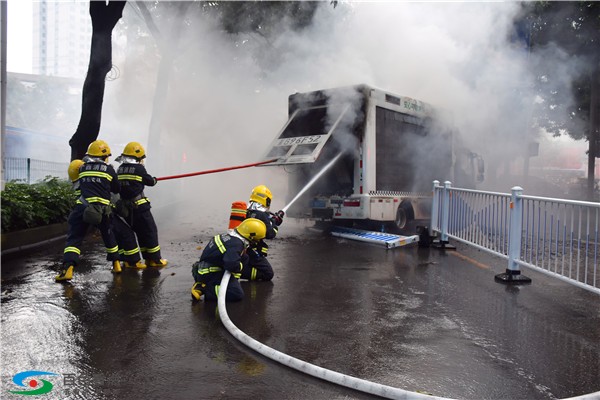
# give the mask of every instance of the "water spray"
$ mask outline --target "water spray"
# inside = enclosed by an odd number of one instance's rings
[[[284,207],[282,209],[283,212],[286,212],[289,207],[303,194],[332,166],[343,153],[341,151],[337,156],[330,161],[327,165],[325,165],[323,169],[309,181],[291,201]]]

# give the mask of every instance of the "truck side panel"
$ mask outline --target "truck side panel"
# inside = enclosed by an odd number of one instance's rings
[[[418,192],[428,191],[434,179],[450,179],[449,173],[452,169],[452,144],[450,135],[444,135],[433,130],[428,120],[386,109],[377,106],[376,115],[376,191],[395,191]]]

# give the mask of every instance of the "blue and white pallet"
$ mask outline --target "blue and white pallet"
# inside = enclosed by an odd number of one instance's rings
[[[385,246],[388,249],[407,245],[413,243],[419,242],[419,235],[406,236],[382,232],[361,230],[357,229],[340,227],[334,227],[331,232],[332,236],[361,241]]]

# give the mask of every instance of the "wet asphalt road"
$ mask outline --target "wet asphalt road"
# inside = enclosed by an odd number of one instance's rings
[[[456,399],[546,399],[565,398],[600,391],[600,296],[528,270],[524,271],[534,284],[515,288],[494,282],[494,275],[505,271],[506,262],[460,244],[456,252],[410,247],[388,249],[320,234],[307,224],[286,220],[277,239],[270,241],[270,258],[275,270],[274,282],[242,282],[247,298],[227,306],[229,317],[242,331],[270,347],[310,363],[345,374],[399,388]],[[377,397],[348,389],[301,373],[259,355],[236,340],[219,321],[216,303],[193,303],[188,292],[193,280],[189,269],[201,252],[196,248],[221,230],[214,221],[192,222],[170,216],[159,222],[162,252],[171,263],[163,270],[128,271],[112,276],[99,237],[86,241],[82,263],[70,285],[52,282],[62,256],[63,240],[21,255],[2,258],[2,384],[1,399],[20,399],[34,396],[12,395],[9,390],[24,390],[11,381],[16,373],[29,370],[53,372],[54,376],[37,376],[54,384],[51,392],[38,398],[59,399],[371,399]]]

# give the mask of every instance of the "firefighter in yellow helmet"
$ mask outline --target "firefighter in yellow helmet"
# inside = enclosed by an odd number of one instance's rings
[[[264,185],[258,185],[252,189],[246,213],[246,218],[253,218],[261,220],[266,225],[266,230],[265,239],[272,239],[276,237],[279,227],[283,221],[284,211],[280,211],[273,213],[269,212],[273,197],[269,188]],[[273,269],[267,258],[268,244],[262,239],[253,243],[248,252],[249,258],[249,262],[242,272],[241,279],[270,281],[274,275]]]
[[[85,163],[81,160],[77,159],[70,162],[68,169],[68,176],[72,183],[76,198],[77,199],[81,195],[81,191],[79,188],[79,168]]]
[[[117,273],[121,272],[117,242],[111,227],[111,194],[120,192],[119,182],[115,171],[108,161],[111,154],[110,148],[104,140],[96,140],[89,145],[86,155],[80,164],[76,159],[70,165],[68,170],[71,181],[75,178],[79,186],[80,195],[68,219],[69,227],[66,245],[63,256],[63,267],[60,273],[54,278],[58,282],[68,281],[72,279],[74,270],[79,262],[82,242],[90,226],[98,227],[107,251],[107,260],[112,262],[112,272]]]
[[[79,171],[80,167],[85,163],[80,159],[76,159],[72,161],[71,162],[68,167],[68,175],[70,180],[74,183],[78,181],[79,177]]]
[[[191,290],[192,300],[200,300],[203,295],[205,301],[217,301],[221,281],[225,270],[231,271],[231,278],[227,288],[226,301],[238,301],[244,298],[244,293],[238,279],[248,260],[246,253],[247,248],[265,237],[267,229],[264,223],[260,220],[252,218],[247,218],[240,225],[224,234],[214,236],[205,247],[198,262],[194,263],[192,267],[192,272],[195,282]]]
[[[125,147],[122,153],[117,159],[121,164],[117,171],[118,177],[121,187],[122,216],[130,227],[133,232],[124,232],[120,230],[118,236],[123,239],[121,244],[126,267],[142,269],[147,266],[154,267],[164,267],[169,262],[161,257],[161,250],[158,239],[158,229],[152,214],[150,201],[145,195],[144,190],[146,186],[155,186],[158,180],[148,173],[144,165],[146,154],[144,147],[139,142],[129,142]],[[147,264],[141,263],[139,256],[140,251]],[[137,236],[137,244],[133,233]]]

